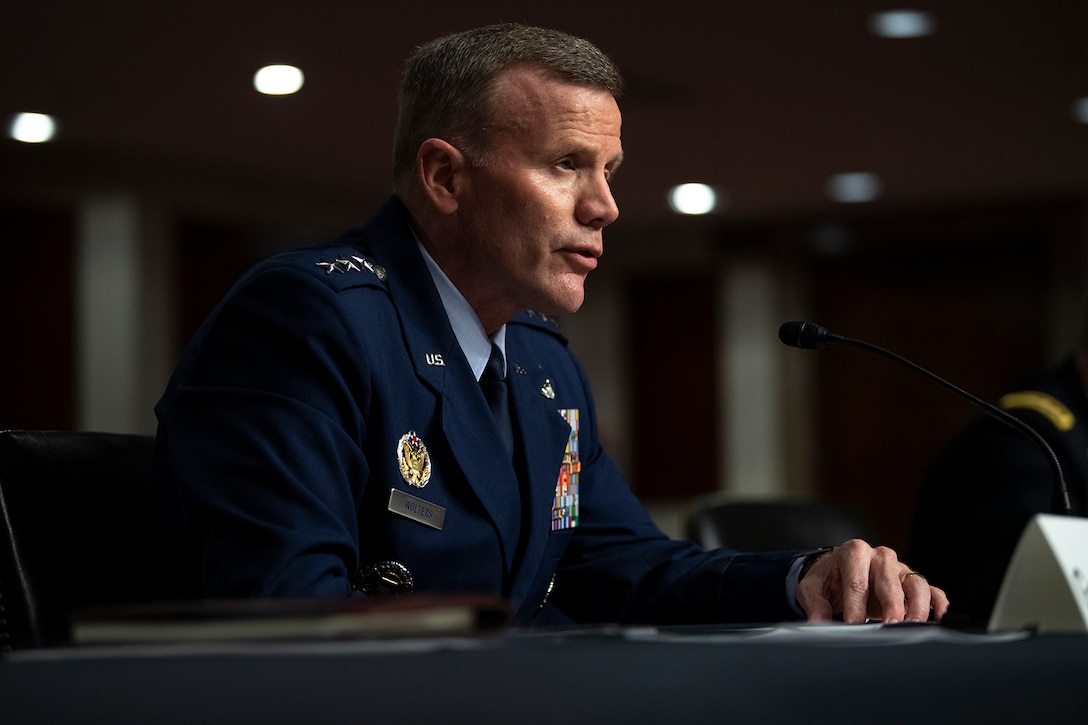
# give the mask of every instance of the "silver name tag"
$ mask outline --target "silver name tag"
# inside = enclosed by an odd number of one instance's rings
[[[389,511],[439,530],[443,528],[446,510],[442,507],[396,489],[391,489],[388,507]]]

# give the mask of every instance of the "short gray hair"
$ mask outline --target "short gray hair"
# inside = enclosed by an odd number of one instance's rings
[[[516,24],[496,24],[442,37],[419,47],[407,61],[402,79],[393,154],[394,188],[403,192],[413,175],[418,148],[428,138],[441,138],[458,147],[474,164],[486,157],[492,93],[499,75],[519,65],[537,66],[565,81],[606,91],[618,99],[623,92],[623,78],[613,61],[589,41],[554,30]]]

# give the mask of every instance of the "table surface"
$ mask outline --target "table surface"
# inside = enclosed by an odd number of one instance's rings
[[[778,722],[934,723],[938,722],[1013,723],[1088,722],[1088,634],[968,633],[937,625],[790,625],[761,627],[601,628],[539,632],[503,632],[477,637],[405,638],[401,639],[137,645],[46,649],[7,653],[0,662],[0,722],[216,723],[261,722],[623,723]]]

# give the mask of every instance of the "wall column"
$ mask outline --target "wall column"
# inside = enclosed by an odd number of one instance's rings
[[[75,275],[76,371],[76,429],[143,434],[154,431],[153,403],[164,382],[164,370],[173,348],[165,324],[172,289],[167,279],[170,265],[165,261],[163,224],[131,195],[120,193],[88,196],[78,204]]]

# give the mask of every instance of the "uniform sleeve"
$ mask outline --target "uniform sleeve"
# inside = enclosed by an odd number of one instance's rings
[[[202,597],[348,595],[357,563],[358,539],[356,513],[369,469],[361,447],[366,436],[361,409],[369,398],[367,358],[342,318],[335,291],[297,269],[263,271],[247,280],[227,298],[180,369],[174,385],[159,406],[161,447],[168,458],[167,493],[182,518],[187,557],[199,577]]]
[[[797,612],[788,602],[786,578],[799,552],[748,554],[727,550],[705,551],[689,541],[670,540],[653,522],[599,443],[595,411],[586,381],[579,370],[587,411],[578,439],[582,455],[579,521],[559,567],[550,603],[571,619],[578,622],[665,623],[780,621],[797,619]]]

